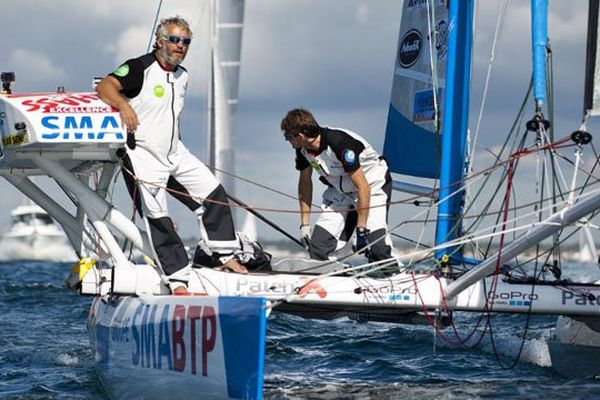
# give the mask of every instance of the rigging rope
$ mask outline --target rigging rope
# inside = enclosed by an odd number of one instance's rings
[[[153,43],[154,36],[155,30],[157,25],[160,12],[162,5],[162,0],[159,0],[159,3],[156,12],[150,35],[150,36],[147,47],[146,53],[149,53]]]

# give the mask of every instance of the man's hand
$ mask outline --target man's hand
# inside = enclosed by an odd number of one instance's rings
[[[122,127],[126,128],[128,133],[133,133],[138,129],[139,121],[136,113],[133,109],[126,98],[121,93],[123,87],[119,81],[114,77],[110,75],[101,80],[96,87],[97,94],[103,102],[118,110],[121,117]]]
[[[216,269],[223,271],[230,271],[235,273],[244,274],[248,274],[248,272],[247,268],[239,263],[236,259],[232,258],[226,262],[225,263],[225,264],[218,268]]]
[[[367,258],[370,258],[369,250],[362,251],[360,251],[364,249],[369,245],[368,240],[369,230],[364,227],[360,226],[356,228],[356,250],[360,253],[364,253]]]
[[[126,128],[128,133],[135,133],[139,124],[137,115],[131,106],[127,101],[123,101],[123,102],[119,104],[119,111],[122,123]]]
[[[301,242],[303,247],[307,250],[309,249],[310,243],[310,238],[311,234],[310,229],[310,225],[306,224],[302,224],[300,228],[301,234]]]

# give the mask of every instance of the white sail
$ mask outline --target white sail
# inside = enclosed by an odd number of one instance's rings
[[[584,225],[579,232],[579,252],[578,261],[584,263],[594,262],[598,259],[596,246],[594,241],[590,227],[588,225]]]
[[[222,172],[235,173],[234,140],[234,123],[238,100],[238,94],[244,7],[244,0],[223,0],[221,1],[213,1],[213,27],[211,51],[211,78],[209,82],[209,131],[208,159],[209,166],[215,168],[215,174],[228,192],[234,194],[234,182],[232,177]]]
[[[222,183],[228,194],[235,196],[235,182],[232,175],[235,171],[234,137],[235,125],[235,117],[238,101],[239,81],[244,10],[244,0],[223,0],[213,2],[213,33],[211,49],[211,78],[209,83],[208,142],[208,162],[210,167],[214,168],[217,179]],[[250,213],[246,213],[242,231],[250,238],[256,239],[257,234],[256,219]]]
[[[245,215],[243,222],[241,226],[241,230],[247,237],[251,241],[256,241],[258,238],[257,225],[257,221],[256,217],[252,214],[248,212]]]

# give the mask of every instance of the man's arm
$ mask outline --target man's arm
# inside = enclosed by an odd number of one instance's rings
[[[109,75],[103,79],[97,86],[96,89],[97,93],[101,100],[119,111],[122,123],[127,129],[127,133],[134,133],[139,123],[136,114],[125,97],[120,92],[123,88],[120,82],[114,77]]]
[[[299,200],[301,215],[301,225],[310,225],[310,217],[312,200],[312,196],[313,188],[311,174],[312,176],[312,168],[310,166],[300,171],[299,178],[298,186]]]
[[[357,221],[357,227],[362,227],[366,228],[367,226],[368,217],[370,204],[370,193],[371,191],[370,186],[367,181],[362,167],[359,167],[354,171],[349,174],[350,178],[357,189],[358,194],[357,211],[358,216]]]

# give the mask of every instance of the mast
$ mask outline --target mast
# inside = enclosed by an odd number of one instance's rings
[[[598,30],[599,4],[598,0],[589,0],[588,21],[586,56],[585,84],[584,91],[584,116],[590,115],[593,116],[600,114],[600,93],[594,93],[595,82],[597,81],[597,58],[599,53],[598,44]]]
[[[533,63],[533,84],[536,113],[540,113],[546,100],[546,95],[547,91],[546,84],[547,80],[546,75],[546,54],[548,41],[547,24],[548,5],[547,0],[531,0],[532,20],[532,41]]]
[[[212,26],[210,51],[211,67],[211,74],[208,91],[208,163],[211,168],[215,168],[215,175],[229,193],[234,193],[234,181],[232,177],[221,172],[225,171],[231,174],[235,172],[234,142],[233,138],[235,115],[237,109],[242,35],[244,11],[244,0],[211,0],[212,16],[211,26]]]
[[[469,95],[471,68],[471,54],[473,34],[473,20],[474,0],[462,0],[460,1],[451,1],[449,7],[449,36],[446,84],[445,111],[442,124],[442,144],[440,174],[440,187],[437,225],[436,230],[436,245],[450,241],[461,235],[461,226],[460,222],[464,192],[452,194],[462,186],[465,167],[464,163],[465,145],[468,126]],[[436,251],[436,256],[439,260],[445,255],[452,255],[461,250],[457,246]]]

